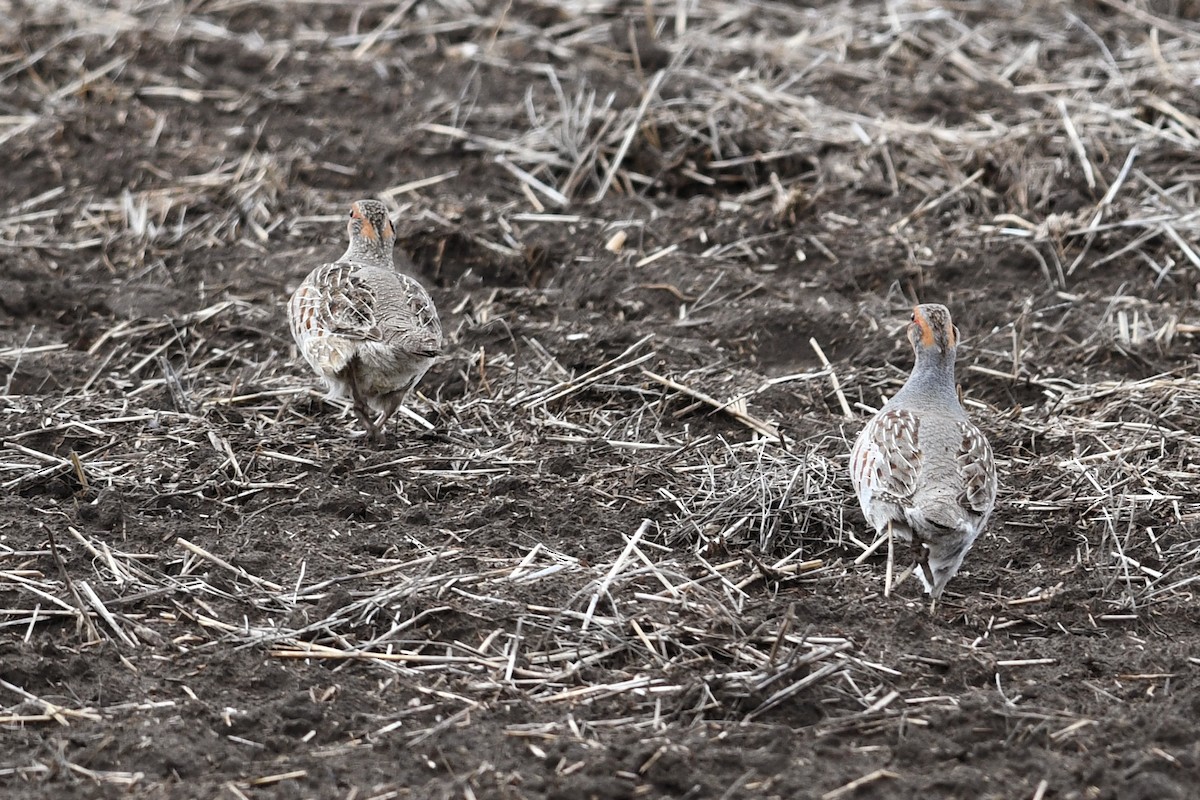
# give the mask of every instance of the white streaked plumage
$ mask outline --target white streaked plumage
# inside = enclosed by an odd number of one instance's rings
[[[443,346],[441,325],[431,297],[414,278],[398,271],[393,264],[395,232],[384,205],[375,200],[361,200],[351,205],[348,249],[337,261],[319,266],[311,272],[293,294],[288,305],[290,327],[299,350],[315,373],[325,380],[332,397],[350,398],[353,410],[373,440],[381,439],[383,426],[430,367]]]
[[[918,575],[935,602],[961,565],[966,553],[986,526],[997,495],[997,478],[991,446],[980,430],[970,421],[958,398],[953,372],[958,334],[946,307],[929,303],[915,307],[907,333],[917,358],[912,374],[901,390],[871,419],[858,436],[851,454],[851,478],[862,510],[879,537],[886,534],[890,525],[893,535],[917,547]]]

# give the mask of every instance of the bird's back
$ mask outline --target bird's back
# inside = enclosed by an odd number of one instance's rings
[[[300,350],[316,372],[328,380],[338,379],[355,358],[361,358],[368,369],[376,371],[400,368],[409,360],[434,358],[442,347],[442,330],[432,299],[416,280],[389,267],[341,259],[314,269],[296,290],[289,304],[289,315],[293,336]]]
[[[410,276],[395,270],[372,266],[364,266],[357,271],[357,278],[370,288],[374,298],[374,315],[381,334],[381,345],[416,356],[421,355],[432,357],[440,351],[443,341],[442,330],[437,312],[431,297],[421,284]]]
[[[986,440],[955,400],[952,406],[930,404],[925,398],[898,395],[862,430],[853,448],[851,476],[864,514],[878,531],[891,522],[905,534],[912,532],[921,540],[954,533],[973,540],[986,523],[995,499],[995,481],[991,450]]]
[[[288,305],[290,328],[299,350],[316,373],[329,381],[343,371],[356,354],[361,343],[380,339],[380,333],[376,325],[374,312],[375,298],[369,286],[355,278],[356,265],[343,260],[322,265],[312,270],[292,295]]]

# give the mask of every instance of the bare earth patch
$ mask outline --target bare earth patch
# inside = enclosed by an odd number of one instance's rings
[[[6,797],[628,798],[1187,798],[1199,783],[1200,382],[1196,379],[1200,267],[1200,10],[1190,0],[1103,0],[1074,3],[794,3],[690,0],[611,4],[566,0],[379,2],[0,0],[0,691],[0,789]],[[900,331],[915,300],[948,304],[963,334],[958,372],[968,407],[991,439],[1003,474],[998,513],[933,615],[914,580],[883,598],[884,556],[860,557],[871,542],[845,475],[849,443],[870,411],[901,385],[912,359]],[[342,251],[347,204],[366,195],[387,200],[451,340],[412,406],[435,425],[431,433],[398,416],[384,448],[367,447],[352,416],[326,402],[289,340],[283,302],[309,268]]]

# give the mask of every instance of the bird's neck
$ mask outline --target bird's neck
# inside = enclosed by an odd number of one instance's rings
[[[913,370],[904,388],[908,393],[915,394],[945,395],[957,398],[955,379],[955,348],[951,347],[944,352],[932,350],[918,352]]]
[[[363,238],[351,241],[342,259],[389,267],[393,266],[393,245],[389,243],[374,241]]]

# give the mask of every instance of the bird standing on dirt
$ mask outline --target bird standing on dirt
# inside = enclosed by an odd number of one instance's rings
[[[915,306],[907,332],[916,357],[910,379],[870,421],[858,436],[851,453],[851,478],[864,514],[879,536],[894,536],[917,547],[915,567],[935,606],[950,578],[957,573],[968,550],[986,525],[994,507],[998,482],[991,447],[982,432],[970,421],[958,398],[954,373],[958,332],[945,305],[927,304]]]
[[[337,261],[315,268],[292,295],[288,307],[290,326],[298,348],[311,367],[328,385],[330,398],[345,397],[352,399],[352,408],[373,442],[381,441],[383,426],[434,362],[443,345],[442,329],[431,297],[415,279],[397,270],[393,260],[395,231],[383,203],[367,199],[352,204],[348,226],[349,247]]]

